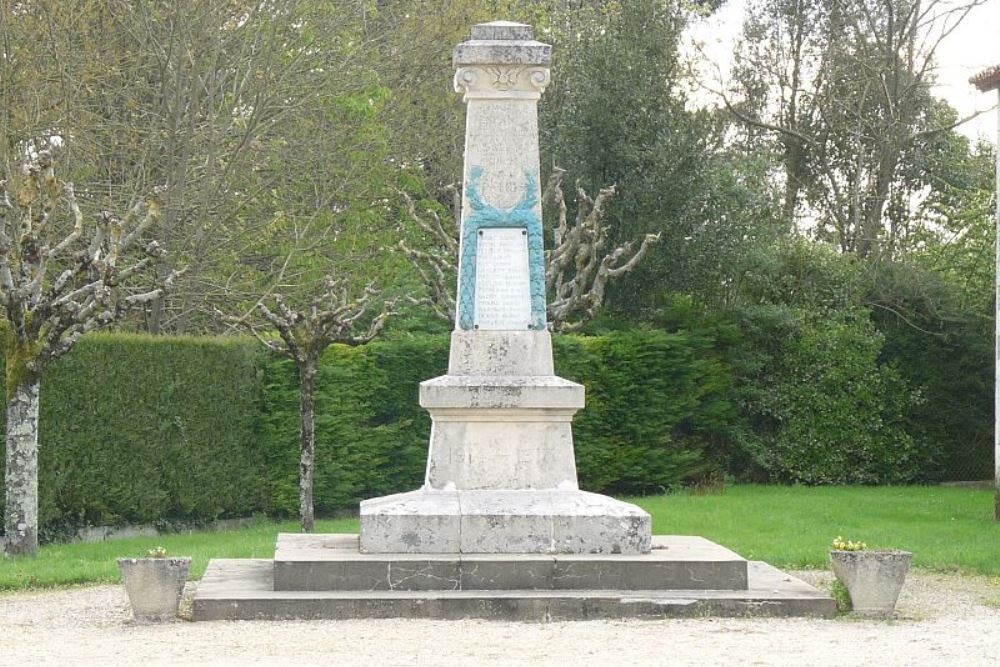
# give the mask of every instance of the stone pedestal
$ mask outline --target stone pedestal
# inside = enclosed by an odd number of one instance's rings
[[[369,500],[362,504],[360,549],[362,553],[485,554],[643,554],[649,552],[651,544],[650,516],[636,506],[604,496],[577,490],[484,490],[442,491],[422,490]]]
[[[545,273],[539,185],[537,102],[549,81],[550,46],[534,41],[531,27],[502,21],[473,27],[472,39],[454,49],[455,86],[467,103],[465,170],[456,321],[447,375],[421,383],[420,404],[429,411],[433,422],[424,487],[418,491],[361,502],[361,553],[496,554],[642,554],[651,550],[650,516],[636,506],[579,490],[573,448],[571,417],[584,406],[584,387],[554,375],[550,333],[546,330]]]

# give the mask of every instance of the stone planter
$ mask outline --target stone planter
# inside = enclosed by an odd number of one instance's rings
[[[836,576],[847,588],[851,598],[853,611],[859,615],[877,617],[886,617],[892,615],[904,581],[912,560],[912,553],[899,550],[872,550],[850,551],[830,550],[830,558],[833,570]]]
[[[189,557],[178,558],[125,558],[117,560],[136,622],[148,622],[169,621],[176,617],[180,600],[187,577],[191,561]]]

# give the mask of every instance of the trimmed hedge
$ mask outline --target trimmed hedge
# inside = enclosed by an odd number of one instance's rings
[[[709,466],[703,453],[713,441],[727,438],[727,431],[740,418],[729,399],[732,374],[715,351],[715,340],[709,336],[686,332],[638,331],[595,337],[555,336],[556,373],[586,385],[586,407],[574,418],[574,437],[579,480],[585,489],[607,493],[630,494],[662,493],[681,484],[685,480],[708,471]]]
[[[294,515],[298,505],[298,386],[294,364],[264,352],[254,340],[229,338],[177,338],[106,334],[87,337],[43,377],[40,440],[41,521],[48,537],[77,526],[170,520],[196,522],[263,511],[275,515]],[[728,371],[716,357],[711,340],[687,334],[632,332],[593,338],[557,336],[558,373],[587,385],[588,406],[574,423],[580,480],[591,491],[640,493],[662,491],[705,469],[701,450],[709,439],[717,438],[735,414],[727,401]],[[315,501],[319,514],[351,509],[363,498],[418,488],[423,479],[431,420],[417,402],[419,382],[446,372],[448,336],[421,336],[354,347],[334,346],[323,356],[317,379]]]
[[[742,313],[742,319],[710,322],[688,315],[674,323],[675,331],[623,331],[594,337],[558,336],[554,339],[557,373],[587,386],[587,407],[573,420],[578,471],[582,487],[604,493],[637,494],[662,492],[689,481],[726,474],[782,481],[869,483],[926,479],[933,457],[905,432],[903,415],[914,395],[893,368],[877,363],[882,342],[861,313],[836,325],[832,317],[815,322],[764,307]],[[254,340],[234,338],[176,338],[107,334],[86,337],[72,352],[49,369],[42,380],[40,482],[43,538],[83,525],[176,521],[191,523],[260,512],[294,516],[298,506],[298,384],[294,364],[265,352]],[[322,358],[317,378],[315,502],[319,514],[355,509],[360,499],[418,488],[423,479],[431,420],[417,403],[419,382],[446,372],[448,336],[421,335],[355,347],[333,346]]]
[[[260,382],[264,356],[257,343],[247,340],[200,337],[173,338],[115,334],[88,335],[44,373],[41,389],[39,452],[40,523],[49,537],[78,526],[153,522],[165,519],[194,522],[245,515],[264,507],[266,471],[256,432],[261,395]]]
[[[332,346],[322,357],[316,380],[316,447],[314,481],[314,505],[318,514],[353,508],[364,498],[414,489],[422,485],[430,430],[429,415],[417,405],[418,382],[446,372],[449,340],[446,336],[429,336],[390,342],[375,342],[362,347]],[[298,510],[299,398],[296,370],[291,361],[271,357],[266,366],[264,384],[267,399],[262,407],[261,436],[269,473],[268,513],[294,516]]]
[[[684,334],[638,332],[591,338],[559,336],[554,339],[558,373],[587,386],[587,406],[573,422],[579,478],[583,487],[600,492],[633,493],[660,492],[705,469],[701,449],[707,438],[717,436],[736,415],[727,401],[728,378],[709,341]],[[448,336],[425,336],[350,348],[335,345],[323,356],[317,378],[315,504],[321,514],[354,507],[364,498],[414,489],[423,483],[431,420],[418,403],[418,382],[447,372]],[[292,515],[298,510],[298,388],[292,363],[273,359],[266,373],[262,442],[266,444],[270,475],[269,512]]]

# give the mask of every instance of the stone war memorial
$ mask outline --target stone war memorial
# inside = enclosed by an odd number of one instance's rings
[[[639,507],[578,488],[571,420],[585,405],[585,387],[555,375],[550,334],[547,325],[536,106],[550,79],[551,46],[534,40],[531,26],[500,21],[474,26],[471,39],[454,48],[455,90],[463,94],[467,110],[457,308],[447,374],[421,383],[419,401],[433,419],[425,479],[421,489],[360,503],[360,534],[281,534],[273,560],[212,560],[194,599],[194,620],[243,619],[410,617],[540,620],[705,615],[833,616],[835,601],[810,586],[760,562],[749,562],[731,551],[698,536],[653,536],[650,516]]]

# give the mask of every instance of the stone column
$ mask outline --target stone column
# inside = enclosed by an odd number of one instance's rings
[[[550,46],[531,40],[531,27],[505,22],[497,22],[473,27],[472,40],[459,45],[454,51],[455,91],[463,93],[467,108],[461,241],[456,324],[457,331],[489,330],[546,331],[544,260],[539,183],[540,177],[538,149],[537,103],[549,80]],[[527,255],[515,254],[510,259],[521,260],[521,265],[512,264],[507,275],[490,275],[476,270],[480,236],[491,233],[498,237],[503,229],[523,232],[527,243],[520,246],[516,237],[509,243],[511,250],[527,248]],[[494,245],[504,241],[483,239]]]
[[[455,87],[468,105],[456,325],[452,335],[448,374],[420,384],[420,404],[431,413],[432,429],[424,488],[419,491],[366,501],[361,504],[361,551],[372,552],[463,553],[640,553],[650,550],[650,516],[637,507],[578,489],[571,424],[573,415],[584,406],[584,387],[554,375],[551,339],[546,323],[545,285],[536,104],[549,81],[550,46],[533,40],[531,27],[506,21],[474,26],[471,39],[454,49]]]
[[[422,383],[420,404],[429,410],[434,421],[425,486],[434,489],[577,489],[571,430],[572,415],[585,404],[583,387],[554,376],[550,333],[546,326],[545,276],[539,181],[537,103],[549,80],[550,46],[533,40],[531,27],[503,21],[474,26],[471,39],[454,49],[455,91],[463,93],[467,110],[457,308],[447,376]]]

